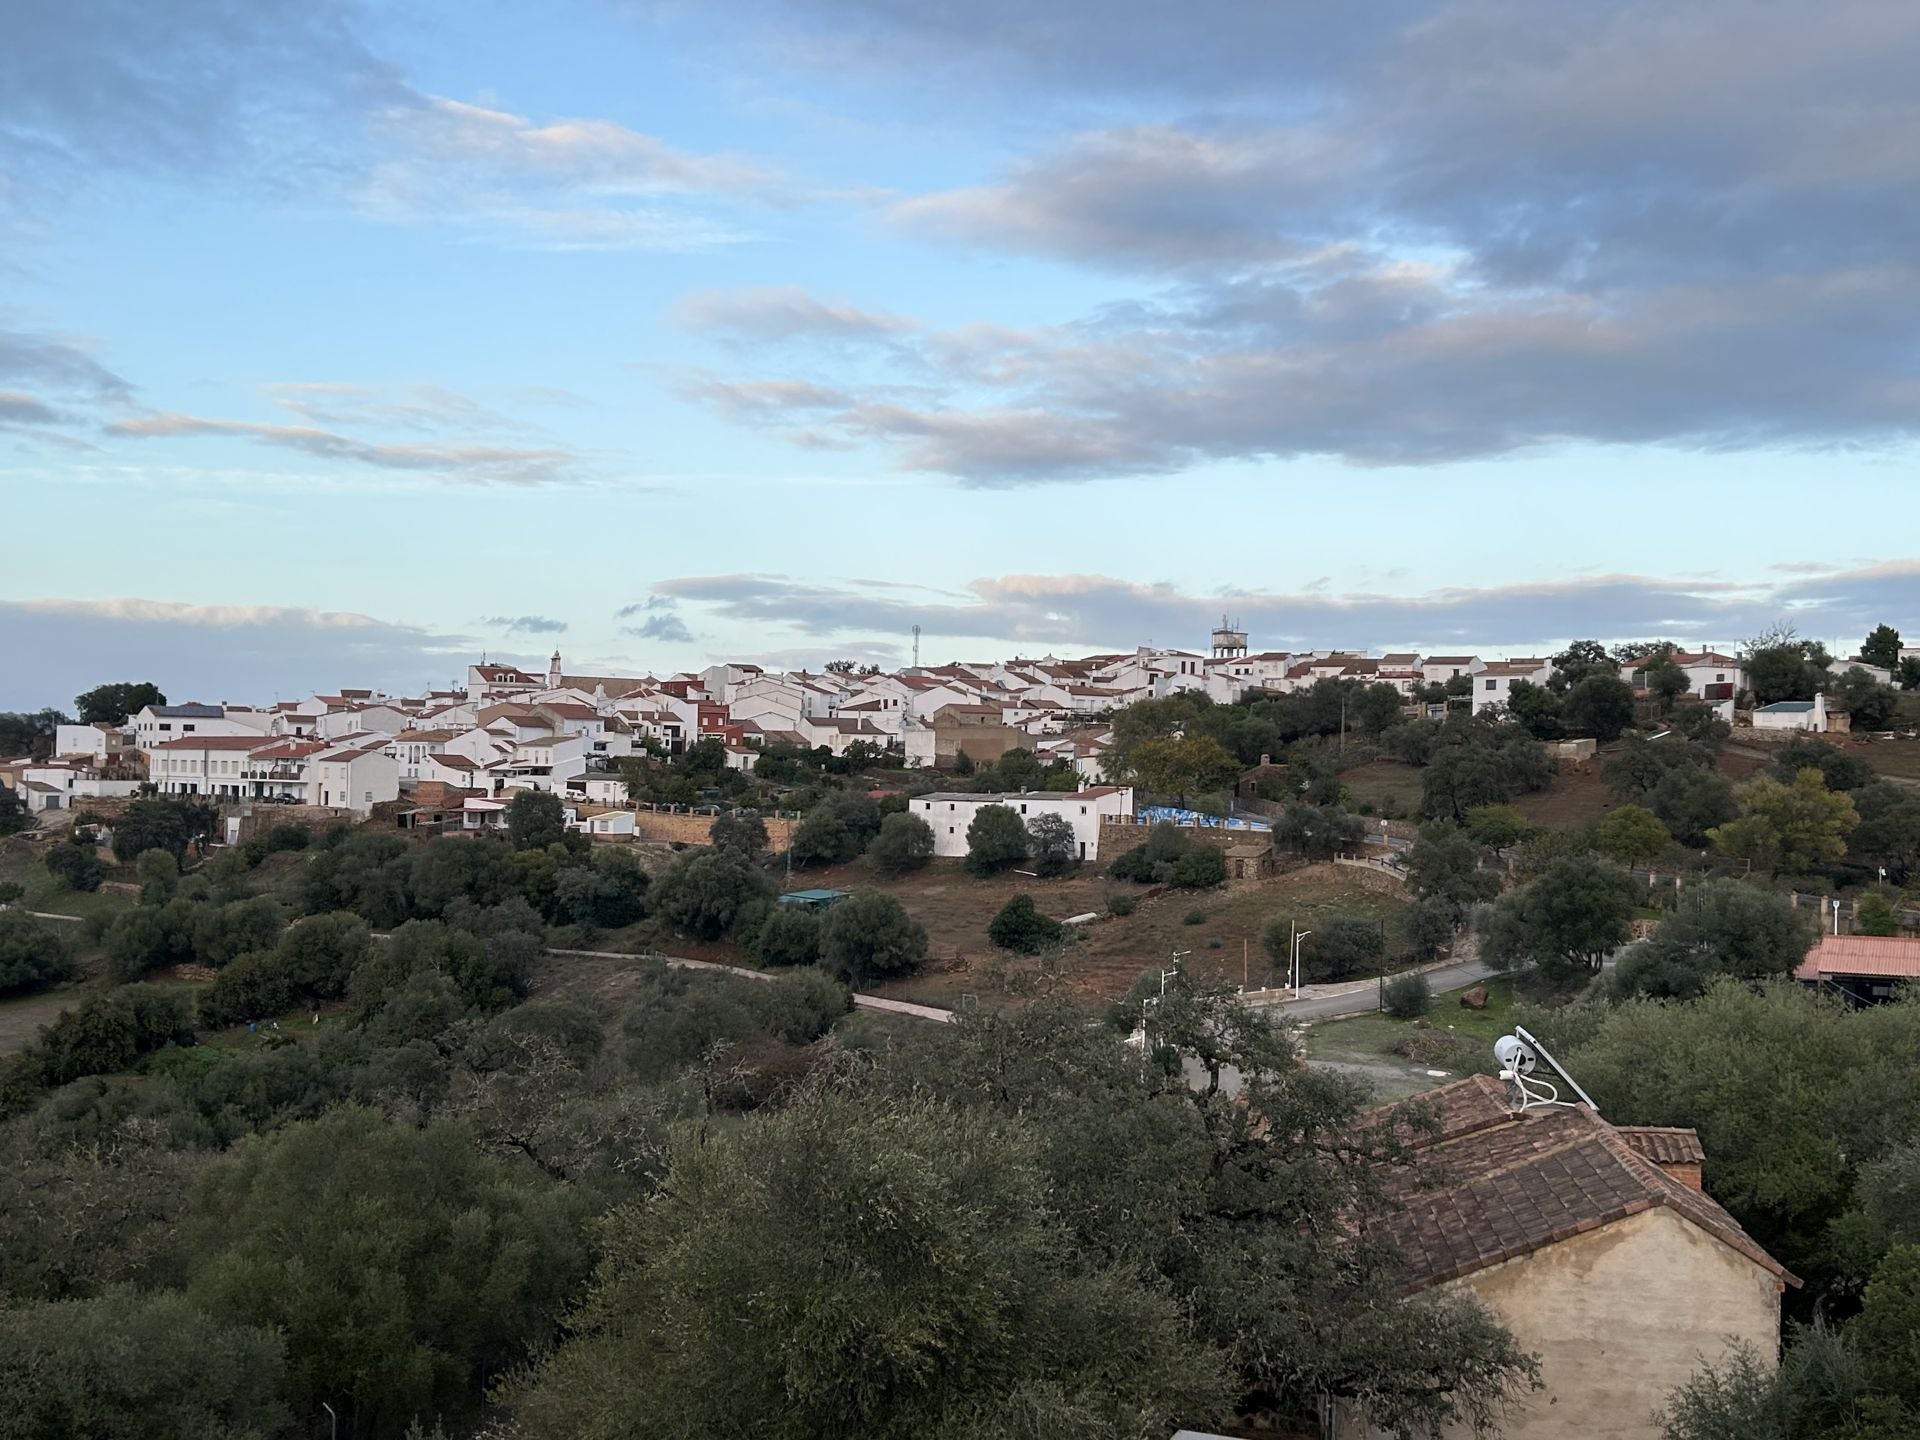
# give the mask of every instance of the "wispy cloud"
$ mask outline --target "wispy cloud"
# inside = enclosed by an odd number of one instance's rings
[[[368,441],[319,428],[201,417],[178,413],[165,413],[112,423],[106,433],[127,438],[162,438],[208,436],[240,438],[263,445],[294,450],[320,460],[342,462],[392,470],[429,473],[451,481],[474,484],[523,486],[549,484],[573,478],[575,457],[565,449]]]
[[[890,337],[916,328],[916,323],[906,317],[819,298],[796,284],[725,291],[711,290],[684,297],[673,306],[668,319],[682,329],[745,342],[785,341],[794,339],[869,340]]]
[[[449,225],[477,236],[554,249],[696,249],[744,238],[737,224],[712,212],[713,203],[777,199],[778,177],[745,156],[688,152],[661,139],[601,118],[566,118],[543,123],[509,111],[428,94],[381,111],[374,126],[385,152],[355,193],[362,213],[394,223]]]
[[[643,600],[624,605],[615,611],[615,618],[622,620],[638,619],[639,623],[620,626],[620,634],[633,638],[664,643],[692,644],[696,638],[677,613],[679,600],[671,596],[656,593]]]
[[[484,617],[476,623],[507,632],[542,635],[555,635],[565,632],[568,628],[565,622],[552,618],[535,615]]]

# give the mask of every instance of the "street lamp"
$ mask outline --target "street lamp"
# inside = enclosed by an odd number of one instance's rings
[[[1300,975],[1301,963],[1301,950],[1304,941],[1313,931],[1300,931],[1296,929],[1291,944],[1290,969],[1294,999],[1300,999],[1301,981]]]

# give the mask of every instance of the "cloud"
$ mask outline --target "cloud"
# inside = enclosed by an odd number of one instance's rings
[[[0,425],[50,425],[58,423],[63,419],[62,415],[34,396],[19,392],[0,391]]]
[[[1364,464],[1423,465],[1573,443],[1725,449],[1898,445],[1919,435],[1920,211],[1920,9],[1856,0],[1811,9],[1757,0],[1714,0],[1679,8],[1632,1],[1544,8],[1514,0],[1436,0],[1363,7],[1248,6],[1225,0],[1167,11],[1140,0],[990,0],[961,12],[891,0],[799,0],[766,17],[790,57],[837,61],[861,77],[925,88],[932,55],[965,93],[984,75],[1019,93],[1039,139],[984,178],[890,204],[897,227],[984,251],[1036,256],[1115,277],[1116,297],[1074,324],[889,334],[893,374],[931,389],[921,400],[880,394],[866,369],[723,375],[686,393],[750,424],[783,424],[779,383],[814,386],[785,422],[802,445],[879,445],[904,467],[985,485],[1175,472],[1205,463],[1333,456]],[[1048,137],[1047,122],[1066,115],[1105,123]],[[942,90],[936,107],[974,104]]]
[[[979,486],[1167,472],[1214,460],[1268,460],[1327,454],[1367,465],[1413,465],[1499,455],[1572,441],[1713,448],[1893,443],[1920,433],[1920,366],[1905,338],[1920,324],[1920,266],[1890,265],[1847,273],[1668,287],[1649,294],[1609,297],[1479,292],[1436,268],[1354,255],[1271,276],[1190,285],[1080,325],[1024,330],[982,328],[920,338],[913,375],[930,402],[898,403],[879,388],[802,382],[789,399],[782,380],[693,378],[680,391],[737,419],[800,425],[826,437],[891,446],[904,469],[946,474]]]
[[[669,319],[680,328],[742,342],[786,341],[795,339],[870,340],[887,338],[915,328],[915,321],[886,312],[865,310],[844,302],[822,300],[796,284],[725,291],[706,291],[684,297],[673,306]]]
[[[903,635],[918,623],[924,634],[1033,647],[1130,647],[1150,638],[1157,643],[1198,645],[1224,608],[1241,617],[1259,648],[1396,647],[1535,647],[1590,636],[1613,640],[1657,635],[1729,646],[1785,616],[1809,636],[1858,636],[1883,620],[1904,629],[1920,628],[1920,560],[1903,560],[1818,578],[1756,583],[1669,579],[1623,574],[1488,587],[1457,587],[1419,594],[1335,593],[1312,586],[1290,593],[1232,587],[1204,594],[1099,575],[1008,575],[975,580],[962,602],[919,601],[879,587],[822,585],[771,574],[692,576],[661,580],[656,590],[763,633],[769,625],[819,639],[876,634]]]
[[[0,601],[0,629],[6,633],[12,663],[0,677],[0,709],[69,705],[73,695],[109,679],[152,679],[172,698],[268,703],[353,683],[403,693],[454,681],[477,646],[470,638],[352,613],[263,605],[210,605],[123,598],[94,600],[53,599]]]
[[[671,614],[651,616],[640,624],[620,627],[620,633],[633,638],[659,642],[690,644],[695,642],[695,636],[681,619]]]
[[[620,626],[620,634],[634,638],[664,643],[693,644],[697,639],[677,614],[679,600],[670,596],[656,593],[643,600],[624,605],[615,611],[615,618],[624,620],[643,617],[638,624]]]
[[[539,634],[561,634],[568,628],[564,621],[535,615],[525,615],[514,617],[500,616],[484,617],[477,623],[512,633]]]
[[[703,248],[744,238],[735,225],[702,212],[694,202],[776,199],[778,177],[744,156],[690,152],[606,119],[572,118],[542,123],[508,111],[426,94],[382,110],[374,125],[385,152],[355,192],[362,213],[394,223],[456,225],[482,238],[510,240],[543,248],[594,250]]]
[[[133,386],[95,359],[86,343],[71,337],[0,328],[0,382],[22,383],[74,399],[110,404],[125,403],[132,398]]]
[[[559,447],[528,449],[495,446],[381,442],[366,441],[318,428],[199,417],[177,413],[164,413],[112,423],[105,428],[109,435],[134,438],[165,438],[189,436],[220,436],[246,439],[262,445],[295,450],[324,461],[339,461],[391,470],[431,473],[447,480],[473,484],[529,486],[553,483],[571,478],[575,456]]]
[[[192,0],[64,0],[60,4],[9,6],[6,43],[0,46],[0,146],[15,177],[63,189],[106,169],[138,173],[239,173],[280,186],[293,168],[322,165],[337,138],[336,126],[371,100],[400,92],[390,70],[367,51],[356,34],[359,7],[345,0],[250,0],[244,4],[207,4]]]

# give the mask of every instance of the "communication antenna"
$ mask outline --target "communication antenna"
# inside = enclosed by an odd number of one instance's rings
[[[920,663],[920,645],[921,627],[917,623],[912,626],[913,646],[913,667],[918,670]]]
[[[1578,1108],[1573,1101],[1560,1100],[1558,1087],[1548,1080],[1535,1077],[1534,1072],[1543,1060],[1591,1112],[1598,1113],[1598,1107],[1578,1083],[1524,1027],[1516,1026],[1514,1034],[1501,1037],[1495,1042],[1494,1051],[1500,1067],[1500,1078],[1511,1083],[1517,1095],[1516,1112],[1546,1107]]]

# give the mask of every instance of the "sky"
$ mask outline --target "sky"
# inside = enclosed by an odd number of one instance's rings
[[[925,662],[1205,643],[1223,613],[1249,629],[1254,647],[1538,651],[1579,636],[1733,645],[1780,621],[1850,651],[1877,622],[1920,634],[1920,8],[1899,0],[1697,0],[1692,4],[1408,0],[1338,7],[1225,0],[551,0],[538,6],[487,0],[67,0],[11,15],[0,76],[0,709],[59,704],[101,680],[153,679],[174,698],[269,700],[359,683],[406,691],[455,680],[481,654],[596,673],[671,673],[727,657],[789,667],[840,657]]]

